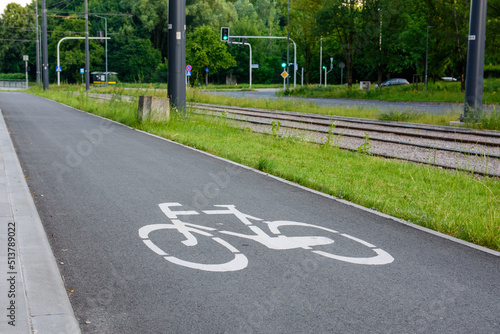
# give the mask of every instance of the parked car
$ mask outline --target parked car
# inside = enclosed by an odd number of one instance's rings
[[[457,78],[451,77],[442,77],[440,78],[444,81],[453,81],[453,82],[458,80]]]
[[[406,79],[400,78],[393,78],[395,79],[390,79],[381,83],[381,87],[384,87],[398,85],[408,85],[409,83]],[[377,85],[376,83],[375,88],[378,88],[378,84]]]

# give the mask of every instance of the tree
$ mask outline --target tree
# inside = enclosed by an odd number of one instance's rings
[[[310,75],[312,67],[312,62],[318,41],[317,34],[317,13],[322,7],[325,1],[323,0],[296,0],[291,4],[290,21],[290,37],[297,43],[298,51],[302,53],[304,61],[304,67],[306,71],[306,83],[310,83]]]
[[[346,60],[346,66],[348,74],[348,86],[352,88],[353,80],[353,71],[360,44],[360,38],[362,27],[362,7],[359,0],[326,0],[325,6],[318,12],[318,30],[324,36],[332,36],[340,45]]]
[[[233,3],[222,0],[193,0],[186,4],[186,18],[188,31],[192,31],[198,27],[204,26],[208,26],[213,29],[217,30],[224,26],[231,26],[238,18],[236,10]]]
[[[27,8],[21,6],[15,3],[9,3],[1,17],[0,24],[3,29],[0,30],[0,38],[6,40],[0,42],[0,72],[9,73],[13,73],[24,72],[24,67],[23,56],[27,49],[28,43],[20,41],[22,40],[34,40],[34,34],[30,33],[34,29],[34,25],[30,25],[30,18],[27,14]]]
[[[114,41],[114,48],[109,56],[109,62],[113,64],[113,67],[118,73],[120,80],[127,82],[133,82],[135,81],[142,82],[151,78],[161,61],[161,54],[159,50],[155,49],[149,39],[134,38],[133,36],[128,36],[122,33]]]
[[[214,30],[207,26],[201,26],[188,36],[186,47],[186,55],[187,63],[191,64],[194,78],[199,81],[202,80],[205,69],[207,66],[209,69],[211,74],[216,74],[221,69],[226,69],[237,64],[234,59],[227,51],[227,46],[220,40],[220,36]]]
[[[62,81],[75,82],[80,82],[81,80],[79,69],[85,67],[85,39],[79,39],[77,40],[65,40],[60,45],[60,64],[63,70],[60,75]],[[48,48],[50,57],[49,61],[50,67],[50,73],[55,73],[57,62],[57,45],[61,38],[68,34],[62,34],[59,32],[67,32],[71,31],[76,32],[85,30],[85,20],[73,15],[62,21],[59,25],[55,27],[53,31],[49,36],[49,43]],[[105,54],[104,47],[95,40],[89,40],[89,59],[91,71],[95,70],[99,65],[103,63],[103,58]],[[91,30],[91,25],[89,22],[89,30]]]

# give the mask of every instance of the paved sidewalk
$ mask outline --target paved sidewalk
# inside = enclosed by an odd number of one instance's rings
[[[4,334],[33,333],[41,334],[80,333],[80,329],[67,295],[54,257],[22,171],[4,120],[0,109],[0,293],[0,333]]]

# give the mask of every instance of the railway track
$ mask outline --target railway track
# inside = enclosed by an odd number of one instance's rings
[[[313,142],[322,143],[326,142],[344,149],[360,151],[384,157],[400,159],[447,168],[470,171],[480,175],[495,176],[500,176],[500,131],[486,131],[462,128],[383,121],[281,111],[276,111],[196,103],[189,105],[197,112],[215,116],[223,116],[246,127],[250,127],[255,131],[267,133],[273,133],[279,129],[279,134],[283,136],[297,136]]]

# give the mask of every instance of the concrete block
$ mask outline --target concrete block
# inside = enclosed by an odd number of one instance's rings
[[[170,111],[169,99],[164,97],[146,96],[140,96],[137,117],[140,123],[145,120],[164,121],[169,121]]]

